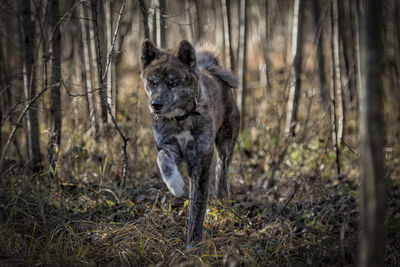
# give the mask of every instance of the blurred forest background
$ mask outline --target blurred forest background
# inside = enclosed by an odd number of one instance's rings
[[[105,265],[120,266],[192,264],[301,266],[310,265],[356,265],[359,256],[365,266],[381,259],[389,266],[400,265],[400,130],[400,1],[394,0],[382,1],[374,11],[369,1],[327,0],[92,0],[1,0],[0,5],[0,108],[1,121],[0,142],[0,264],[20,266],[37,265]],[[174,199],[158,176],[147,98],[140,77],[140,50],[143,39],[150,39],[160,48],[175,48],[182,39],[188,40],[195,46],[205,46],[219,52],[221,63],[239,77],[239,88],[234,90],[242,117],[242,130],[230,171],[231,203],[220,203],[212,197],[209,202],[205,241],[191,252],[183,251],[188,208],[187,200]],[[369,224],[360,221],[376,223],[374,242],[366,242],[363,249],[374,253],[358,254],[360,225],[368,234]],[[368,202],[372,193],[377,209],[371,212]],[[360,193],[360,176],[366,177],[364,193]],[[360,159],[370,168],[360,169]],[[375,48],[364,58],[359,54]],[[368,151],[368,145],[379,144]]]

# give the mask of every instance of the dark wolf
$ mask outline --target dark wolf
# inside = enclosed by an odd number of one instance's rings
[[[179,171],[182,162],[186,162],[190,181],[190,190],[189,194],[190,204],[187,238],[187,249],[202,240],[202,227],[207,206],[209,182],[209,172],[214,152],[214,143],[217,151],[216,184],[216,191],[219,198],[229,197],[229,191],[227,181],[229,165],[231,161],[239,131],[240,114],[234,100],[232,88],[237,87],[237,78],[230,72],[222,68],[217,58],[212,52],[201,50],[197,52],[188,41],[182,40],[176,50],[159,50],[147,39],[142,45],[141,65],[142,69],[142,78],[149,101],[153,130],[157,151],[157,162],[162,179],[174,196],[181,197],[184,193],[184,182]]]

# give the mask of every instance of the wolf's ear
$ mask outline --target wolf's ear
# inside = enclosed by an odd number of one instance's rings
[[[142,68],[144,68],[148,65],[158,56],[159,52],[159,50],[154,46],[150,40],[145,40],[142,44],[141,56],[141,60]]]
[[[182,62],[188,67],[192,69],[194,69],[196,66],[196,60],[195,51],[193,47],[188,41],[184,40],[182,40],[179,45],[177,54],[180,61]]]

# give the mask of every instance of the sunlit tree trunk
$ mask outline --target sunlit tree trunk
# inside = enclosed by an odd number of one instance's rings
[[[384,265],[385,246],[386,242],[384,226],[385,218],[385,179],[384,168],[383,147],[384,143],[383,138],[384,135],[382,117],[382,97],[383,93],[382,82],[382,35],[381,31],[382,23],[382,1],[368,0],[364,0],[364,13],[361,17],[360,60],[361,60],[361,103],[360,117],[361,157],[361,190],[360,213],[360,228],[361,232],[360,245],[360,266],[376,267]]]
[[[340,145],[341,135],[343,127],[343,112],[341,109],[341,105],[340,74],[338,43],[338,39],[337,14],[337,9],[336,0],[331,0],[331,45],[332,77],[332,84],[330,89],[331,103],[330,113],[331,117],[331,130],[333,147],[336,155],[336,163],[337,173],[340,178],[341,173],[340,160]]]
[[[188,26],[190,39],[190,42],[195,43],[195,37],[194,28],[194,24],[195,24],[192,18],[191,5],[191,1],[189,0],[185,0],[185,7],[184,5],[185,12],[186,22]]]
[[[27,105],[30,98],[36,94],[35,72],[34,61],[34,23],[31,19],[31,13],[30,0],[18,0],[19,7],[20,23],[20,38],[22,54],[22,61],[23,83],[24,93],[26,101]],[[42,157],[40,149],[39,123],[38,119],[37,112],[34,108],[30,108],[27,112],[25,118],[25,126],[26,148],[27,160],[29,169],[33,172],[39,171],[41,167]]]
[[[51,49],[52,55],[51,53],[50,70],[51,70],[50,77],[50,130],[48,144],[47,157],[49,169],[49,175],[53,176],[55,172],[57,160],[58,150],[61,140],[61,106],[60,87],[61,71],[60,56],[61,36],[59,27],[57,24],[59,17],[59,8],[57,0],[49,0],[49,8],[48,17],[50,28],[53,34],[54,35],[49,37],[52,38]]]
[[[81,27],[82,40],[83,52],[83,57],[84,69],[86,85],[86,90],[88,94],[87,96],[90,124],[90,128],[93,136],[97,136],[98,127],[97,120],[95,115],[94,98],[94,94],[90,93],[92,89],[92,84],[91,82],[92,78],[90,65],[89,44],[88,38],[86,18],[85,13],[85,8],[82,4],[79,9],[80,13],[81,21],[80,19]]]
[[[343,137],[344,123],[344,111],[342,91],[342,85],[343,87],[342,81],[340,63],[339,39],[338,16],[338,0],[332,0],[331,10],[332,18],[331,16],[332,21],[333,41],[332,39],[333,49],[333,67],[334,77],[333,75],[334,80],[333,81],[335,85],[333,90],[336,90],[337,118],[338,118],[337,123],[337,142],[340,147],[340,141]]]
[[[244,99],[245,101],[245,95],[246,82],[245,78],[246,74],[246,52],[247,38],[246,40],[247,32],[247,0],[240,0],[240,18],[239,41],[239,46],[238,69],[238,82],[239,80],[237,95],[237,102],[240,112],[241,118],[240,122],[242,131],[244,124],[245,104]]]
[[[292,73],[292,78],[290,83],[288,103],[287,106],[287,111],[285,131],[286,134],[291,136],[295,135],[295,131],[297,120],[298,105],[300,93],[301,83],[301,77],[302,55],[303,32],[304,12],[304,1],[300,0],[294,0],[293,26],[292,49],[293,62]]]
[[[105,31],[107,52],[110,51],[112,40],[112,26],[111,5],[111,0],[107,0],[102,3],[104,3],[105,23]],[[108,70],[106,77],[105,91],[106,93],[106,100],[110,107],[114,107],[113,102],[114,102],[113,95],[113,91],[115,91],[115,88],[113,88],[113,79],[112,81],[113,72],[115,68],[114,60],[111,60],[109,69]],[[111,119],[107,111],[107,123],[111,123]]]

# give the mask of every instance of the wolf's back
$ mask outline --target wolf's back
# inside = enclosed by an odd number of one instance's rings
[[[238,81],[235,75],[231,72],[225,69],[220,65],[218,57],[212,52],[210,51],[205,50],[201,50],[197,52],[196,53],[196,59],[198,66],[203,68],[207,70],[210,74],[218,78],[230,87],[235,88],[238,86]]]

